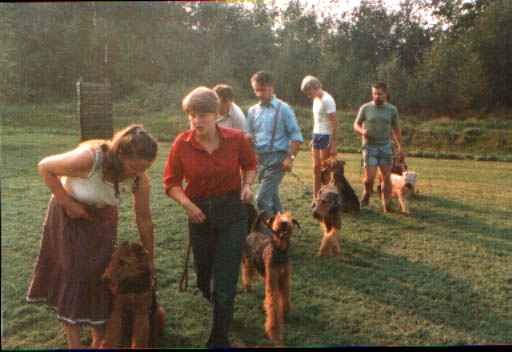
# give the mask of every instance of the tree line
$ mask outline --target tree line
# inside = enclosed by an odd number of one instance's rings
[[[76,95],[75,84],[77,80],[94,81],[110,80],[115,98],[120,99],[139,94],[145,95],[156,108],[161,108],[170,97],[169,92],[181,92],[195,85],[213,85],[220,82],[230,83],[242,97],[250,96],[249,78],[256,70],[269,70],[275,75],[278,95],[293,103],[306,103],[299,90],[301,80],[307,73],[317,76],[342,108],[353,108],[368,100],[370,82],[378,80],[387,81],[392,93],[391,100],[402,109],[414,112],[453,113],[467,110],[488,111],[512,107],[512,4],[510,0],[404,0],[398,10],[389,10],[381,0],[362,0],[359,6],[341,15],[335,15],[336,0],[321,7],[311,8],[298,0],[292,0],[283,9],[258,0],[250,6],[243,3],[159,2],[4,3],[0,5],[0,98],[5,104],[73,99]]]

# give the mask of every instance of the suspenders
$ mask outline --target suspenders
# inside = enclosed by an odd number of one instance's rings
[[[274,143],[275,135],[277,127],[277,123],[280,111],[282,104],[283,103],[279,102],[277,107],[276,112],[274,116],[273,123],[271,139],[270,145],[269,152],[272,152]],[[254,119],[253,117],[250,121],[251,123],[251,128],[254,132]]]

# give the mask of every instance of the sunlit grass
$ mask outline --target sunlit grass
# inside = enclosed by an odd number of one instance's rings
[[[312,186],[311,156],[304,149],[298,156],[294,171],[298,178],[287,175],[280,190],[285,208],[291,210],[303,228],[294,234],[291,255],[293,268],[292,301],[294,309],[286,323],[285,344],[291,346],[367,345],[512,344],[512,308],[510,302],[512,241],[512,163],[408,158],[409,168],[419,173],[418,194],[411,202],[412,215],[383,214],[378,199],[372,198],[370,209],[365,209],[358,215],[343,216],[342,253],[339,258],[320,258],[316,256],[320,241],[320,227],[310,214],[310,194],[304,191]],[[79,141],[78,125],[67,108],[37,107],[2,120],[2,348],[65,348],[65,339],[52,311],[42,306],[27,305],[24,300],[34,261],[38,253],[41,227],[50,192],[37,174],[36,164],[44,156],[73,148]],[[152,182],[152,209],[156,230],[156,261],[160,302],[168,312],[168,324],[160,346],[165,347],[202,347],[208,338],[211,310],[200,296],[194,294],[194,274],[190,275],[190,287],[188,293],[178,293],[177,286],[182,271],[187,234],[186,218],[183,210],[163,194],[161,183],[163,165],[176,131],[186,127],[187,121],[181,113],[154,113],[142,116],[122,115],[115,122],[117,128],[132,122],[141,122],[162,141],[157,161],[149,172]],[[261,310],[264,289],[260,283],[251,294],[238,294],[232,335],[234,340],[250,345],[270,345],[263,337],[264,316]],[[119,234],[119,240],[136,240],[138,236],[133,220],[131,199],[126,198],[122,201]],[[359,195],[361,188],[360,154],[342,154],[338,156],[347,161],[345,174]],[[179,125],[170,124],[174,116]]]

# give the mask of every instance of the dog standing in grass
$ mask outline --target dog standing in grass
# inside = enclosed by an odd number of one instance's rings
[[[132,348],[144,348],[154,346],[163,329],[165,320],[165,311],[156,302],[156,296],[154,290],[154,280],[150,267],[149,255],[145,249],[138,243],[123,242],[115,251],[109,264],[103,276],[103,280],[108,284],[113,296],[112,310],[111,317],[107,323],[105,337],[102,348],[119,348],[124,346],[128,343]]]
[[[410,214],[409,205],[410,198],[416,193],[417,172],[409,171],[403,155],[400,155],[393,158],[393,165],[390,178],[391,178],[392,190],[391,197],[398,199],[402,213],[406,214]],[[382,185],[377,185],[377,192],[381,193]],[[380,181],[383,182],[382,175],[379,174]]]
[[[360,208],[359,202],[354,191],[344,176],[344,161],[332,157],[322,162],[322,167],[321,180],[322,186],[319,191],[318,196],[313,206],[313,217],[319,221],[323,230],[323,236],[319,251],[319,256],[336,256],[341,253],[338,232],[341,228],[341,216],[342,212],[359,212]]]
[[[283,345],[284,317],[291,309],[290,296],[291,274],[291,264],[289,260],[288,252],[294,227],[301,227],[288,211],[284,214],[278,213],[274,216],[264,221],[265,213],[261,212],[255,222],[251,232],[247,238],[242,259],[242,281],[245,291],[250,291],[250,282],[257,272],[264,278],[265,294],[264,307],[266,314],[265,328],[266,336],[277,345]],[[265,234],[261,226],[268,226],[272,232],[270,236]]]
[[[393,173],[391,174],[392,192],[392,198],[397,198],[399,202],[402,213],[406,214],[410,214],[409,206],[409,202],[411,197],[415,192],[416,182],[417,176],[416,172],[412,171],[405,171],[402,175],[398,175]]]

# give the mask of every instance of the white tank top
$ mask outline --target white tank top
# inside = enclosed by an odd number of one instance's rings
[[[107,205],[114,206],[119,206],[119,199],[115,197],[115,192],[113,183],[107,182],[103,179],[103,170],[102,165],[104,156],[100,147],[96,148],[88,146],[83,146],[90,151],[94,158],[93,165],[91,171],[87,177],[71,177],[65,176],[61,178],[61,182],[64,188],[72,197],[78,201],[101,208]],[[134,178],[129,178],[119,183],[119,192],[126,192],[133,186]]]

